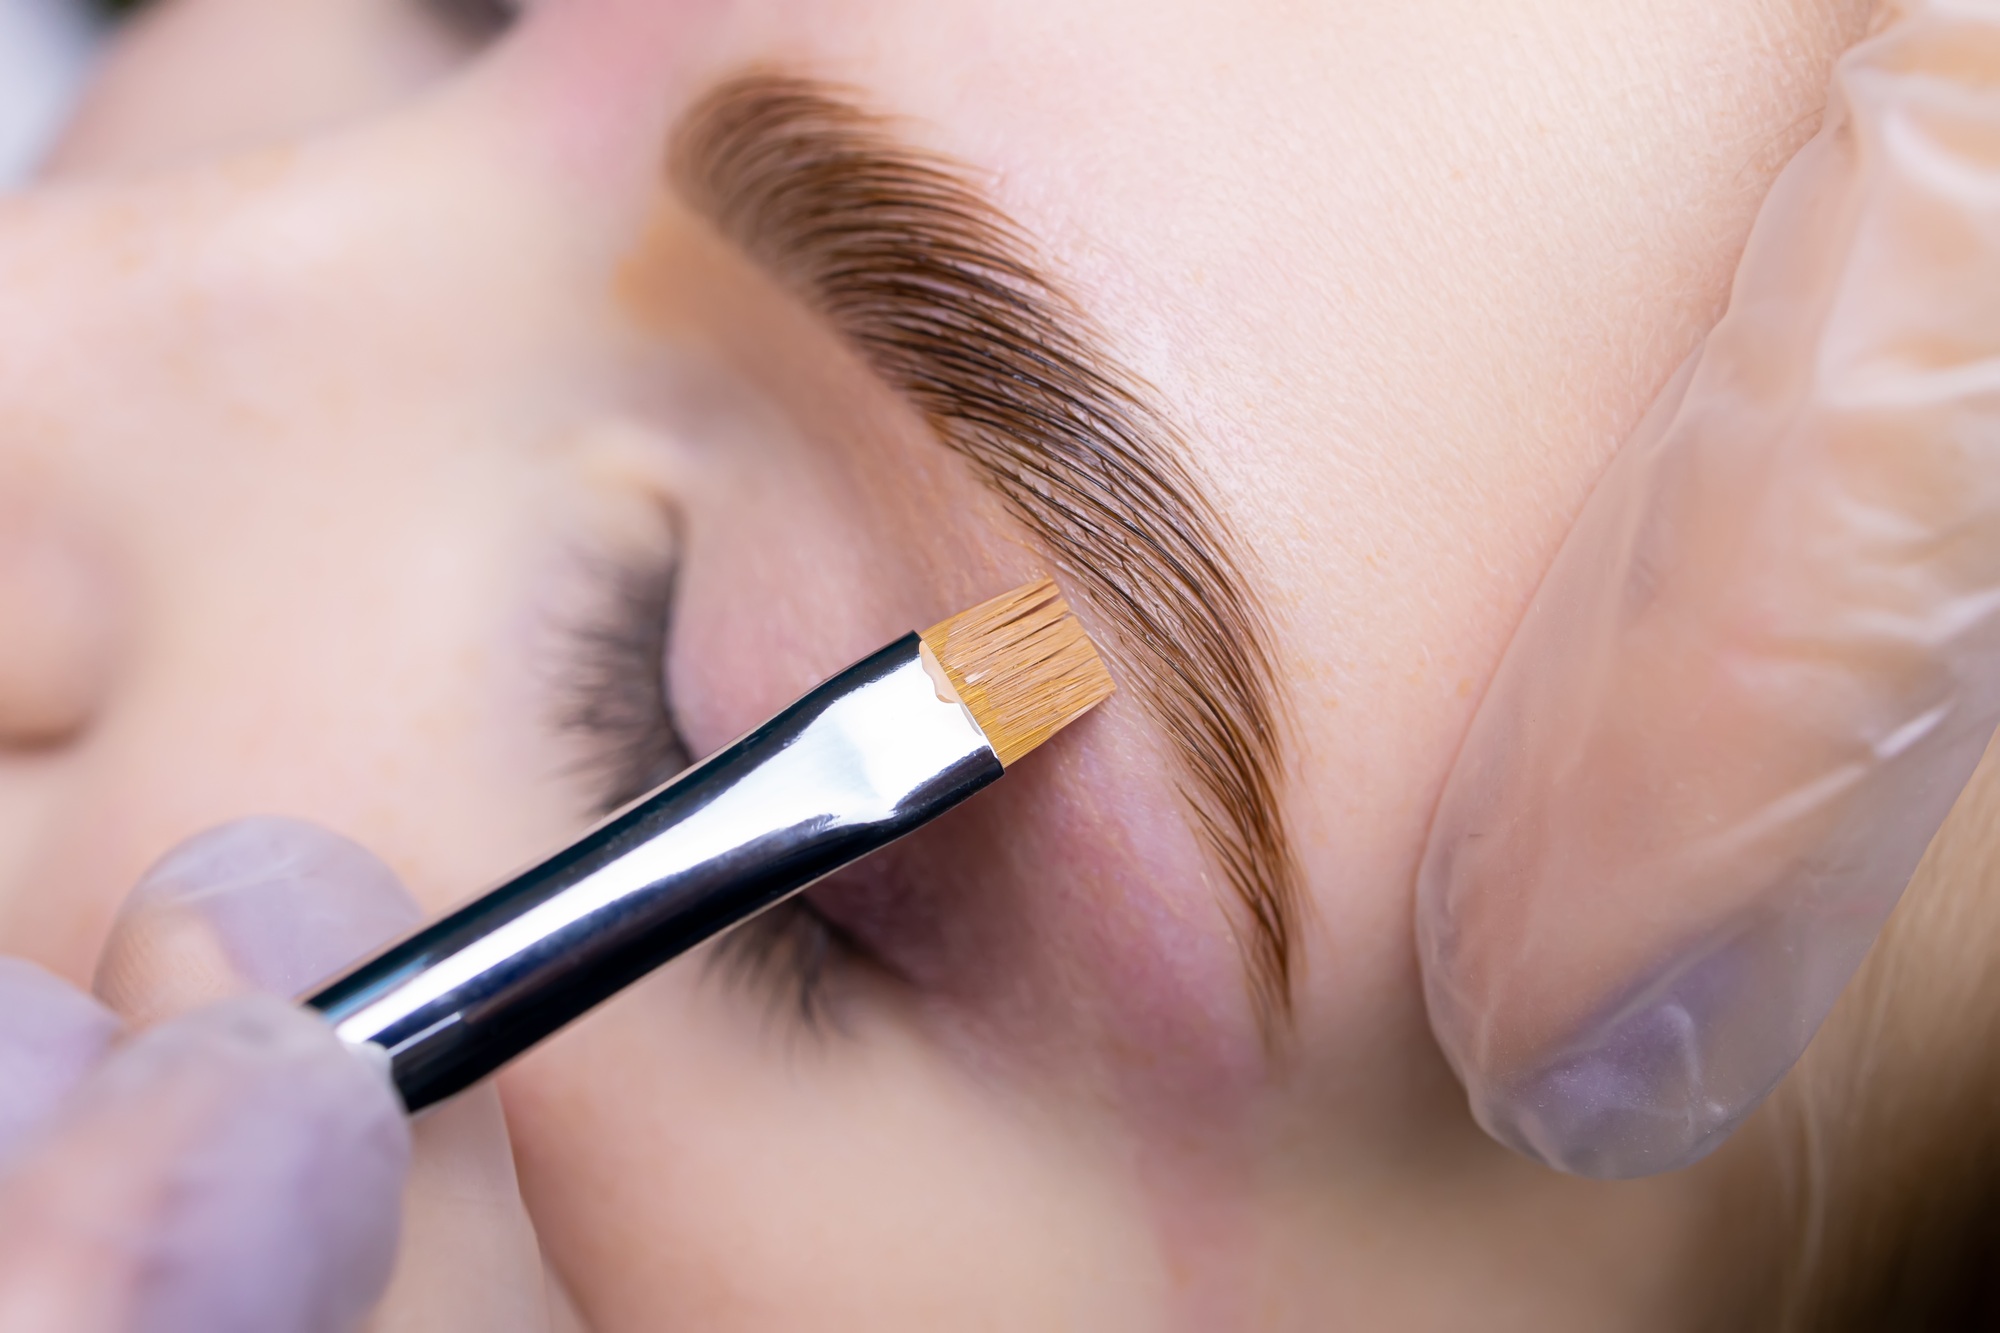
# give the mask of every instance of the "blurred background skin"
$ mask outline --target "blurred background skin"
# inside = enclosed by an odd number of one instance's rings
[[[476,10],[384,0],[168,0],[129,31],[51,165],[58,183],[0,208],[0,477],[87,589],[46,623],[97,686],[64,728],[0,756],[0,946],[84,977],[117,897],[151,858],[197,827],[258,810],[315,818],[376,848],[435,909],[578,830],[601,799],[579,738],[555,724],[570,627],[603,609],[602,562],[661,559],[663,497],[687,522],[671,655],[677,710],[700,752],[835,666],[1035,567],[1036,556],[822,328],[659,199],[658,159],[673,112],[716,78],[759,60],[840,78],[983,171],[1054,252],[1055,265],[1199,436],[1202,465],[1260,564],[1298,714],[1289,805],[1311,896],[1295,1063],[1267,1064],[1234,976],[1229,924],[1157,769],[1158,734],[1123,704],[898,865],[979,864],[926,963],[960,989],[857,963],[838,976],[839,1024],[805,1030],[771,978],[733,987],[698,966],[671,970],[553,1044],[504,1080],[523,1185],[551,1260],[596,1328],[1006,1328],[1664,1328],[1779,1325],[1895,1258],[1941,1253],[1907,1202],[1986,1092],[1955,1038],[1981,1004],[1980,822],[1955,819],[1869,971],[1770,1114],[1696,1172],[1622,1186],[1567,1180],[1513,1159],[1477,1135],[1424,1027],[1407,901],[1427,814],[1487,672],[1601,463],[1716,314],[1758,199],[1815,122],[1831,59],[1867,25],[1866,3],[1418,3],[1282,6],[553,3],[502,42]],[[642,336],[610,279],[665,224],[688,302]],[[1101,896],[1051,902],[1081,872]]]

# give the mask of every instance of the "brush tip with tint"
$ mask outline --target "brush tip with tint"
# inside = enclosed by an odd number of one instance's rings
[[[1104,662],[1052,579],[1044,577],[944,620],[921,634],[924,649],[943,671],[957,695],[983,731],[1003,767],[1009,767],[1111,694],[1115,687]]]

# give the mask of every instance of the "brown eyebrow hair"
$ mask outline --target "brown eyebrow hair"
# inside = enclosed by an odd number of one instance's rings
[[[1185,441],[1156,403],[1153,391],[1110,353],[1082,311],[1039,266],[1025,233],[990,202],[965,167],[898,142],[888,124],[834,85],[758,71],[722,83],[683,116],[669,153],[670,176],[683,201],[825,316],[1052,552],[1069,589],[1113,626],[1108,652],[1122,680],[1167,732],[1182,767],[1181,791],[1241,908],[1239,939],[1256,1008],[1268,1038],[1289,1020],[1297,963],[1300,881],[1276,798],[1283,749],[1267,616],[1242,575],[1237,539],[1191,475]]]

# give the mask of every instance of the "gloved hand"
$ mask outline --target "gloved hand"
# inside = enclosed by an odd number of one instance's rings
[[[353,844],[305,824],[255,819],[200,836],[163,859],[132,894],[107,946],[96,987],[108,1006],[19,961],[0,960],[0,1333],[332,1333],[357,1328],[546,1330],[553,1325],[539,1254],[519,1198],[498,1103],[491,1089],[476,1090],[411,1127],[381,1069],[342,1045],[323,1022],[284,1000],[415,923],[417,910],[390,871]]]
[[[1841,60],[1824,128],[1781,176],[1755,225],[1725,317],[1613,463],[1559,552],[1480,706],[1442,798],[1418,881],[1419,945],[1432,1024],[1484,1127],[1504,1142],[1566,1171],[1622,1177],[1682,1166],[1715,1147],[1792,1066],[1864,955],[2000,722],[2000,7],[1987,0],[1914,0],[1888,7],[1875,35]]]

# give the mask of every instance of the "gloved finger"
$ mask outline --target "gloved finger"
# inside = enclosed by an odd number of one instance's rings
[[[1794,1063],[1867,950],[2000,721],[2000,8],[1955,0],[1920,0],[1840,62],[1825,127],[1783,174],[1755,225],[1727,311],[1696,362],[1614,461],[1562,548],[1480,706],[1442,798],[1419,879],[1418,936],[1432,1023],[1484,1126],[1503,1141],[1563,1169],[1611,1177],[1663,1170],[1697,1159],[1728,1134]]]
[[[0,1164],[4,1164],[25,1135],[48,1118],[101,1058],[121,1029],[116,1015],[95,1000],[38,967],[21,960],[0,958]]]
[[[360,1060],[317,1018],[271,997],[240,997],[153,1028],[118,1049],[84,1080],[60,1116],[34,1137],[0,1182],[0,1331],[29,1333],[342,1333],[355,1327],[386,1284],[395,1252],[400,1191],[409,1153],[408,1121],[382,1073]]]
[[[305,821],[258,816],[198,834],[170,851],[146,873],[122,906],[100,958],[94,985],[99,997],[140,1026],[224,995],[256,990],[293,998],[421,922],[421,910],[393,872],[370,852],[349,840]]]
[[[217,995],[263,990],[294,998],[420,923],[422,912],[392,870],[362,846],[308,822],[266,817],[242,820],[196,836],[167,854],[142,880],[120,912],[97,972],[98,993],[138,1023]],[[539,1246],[521,1200],[510,1145],[496,1090],[478,1087],[422,1118],[414,1127],[415,1148],[405,1195],[404,1241],[394,1280],[371,1325],[379,1333],[407,1329],[423,1331],[537,1329],[547,1324],[546,1288]]]

